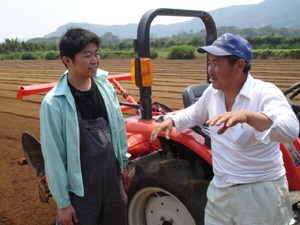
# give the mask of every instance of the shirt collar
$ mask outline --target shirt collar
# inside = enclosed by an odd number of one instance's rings
[[[239,94],[244,96],[250,99],[251,99],[252,88],[253,82],[253,78],[250,73],[248,73],[247,78]],[[216,89],[215,88],[215,93],[218,94],[224,93],[223,92],[223,91]]]
[[[253,78],[250,74],[249,72],[246,80],[239,94],[240,94],[250,99],[251,99],[251,95],[253,82]]]

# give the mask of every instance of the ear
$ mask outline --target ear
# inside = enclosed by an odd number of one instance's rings
[[[69,67],[72,62],[72,61],[69,57],[65,56],[62,57],[63,64],[64,62],[67,66],[69,69]]]
[[[237,68],[238,73],[243,73],[243,71],[245,67],[245,60],[241,59],[239,59],[235,64],[236,70]]]

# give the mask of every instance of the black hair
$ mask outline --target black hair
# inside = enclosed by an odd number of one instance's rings
[[[225,57],[228,59],[229,63],[229,65],[233,66],[240,58],[241,60],[241,58],[235,55],[230,55]],[[251,66],[246,60],[245,62],[245,66],[243,70],[244,73],[248,73],[250,71],[251,67]]]
[[[69,57],[72,60],[74,60],[76,54],[81,51],[90,43],[95,43],[98,49],[100,46],[101,42],[101,38],[94,33],[88,30],[80,28],[70,28],[60,39],[59,47],[60,51],[60,55],[62,59],[65,56]],[[67,67],[65,63],[64,63],[66,67]]]

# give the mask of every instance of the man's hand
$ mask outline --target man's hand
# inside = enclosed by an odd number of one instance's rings
[[[150,140],[150,144],[156,141],[157,140],[157,136],[163,131],[165,131],[165,135],[166,139],[169,139],[171,131],[172,131],[172,127],[174,126],[174,121],[170,118],[168,118],[165,120],[154,129],[151,134]]]
[[[59,217],[63,225],[73,225],[73,220],[76,224],[78,222],[76,214],[74,209],[72,205],[69,205],[68,207],[61,209],[59,209]]]
[[[267,129],[269,129],[273,122],[265,115],[261,113],[252,112],[247,110],[236,110],[238,111],[227,112],[214,117],[210,119],[206,122],[207,125],[214,126],[214,125],[219,126],[223,124],[220,128],[217,133],[219,134],[223,134],[229,127],[232,127],[239,123],[246,123],[253,127],[254,128],[259,131],[263,131]]]
[[[123,168],[122,176],[123,182],[123,186],[125,191],[127,191],[129,188],[131,184],[131,177],[129,173],[127,168]]]

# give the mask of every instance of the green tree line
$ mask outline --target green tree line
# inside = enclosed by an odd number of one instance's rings
[[[57,40],[56,42],[48,43],[39,39],[32,39],[26,42],[15,39],[5,39],[5,42],[0,43],[0,59],[59,59],[58,44],[58,39],[53,37],[51,40]],[[274,56],[279,56],[285,58],[291,55],[295,58],[299,58],[298,53],[300,50],[300,35],[291,37],[278,36],[274,32],[263,36],[254,36],[248,35],[244,37],[249,41],[252,46],[253,50],[257,50],[255,53],[259,58],[261,54],[265,55],[260,58],[265,58],[267,53]],[[172,47],[177,46],[190,46],[194,48],[205,45],[205,37],[202,36],[203,31],[194,33],[192,30],[190,33],[181,32],[171,37],[159,38],[151,38],[150,41],[151,52],[154,58],[160,55],[156,52],[166,51],[165,52],[172,48],[175,51]],[[134,48],[132,39],[125,39],[121,40],[118,36],[108,32],[101,36],[102,40],[102,43],[100,47],[100,56],[102,59],[120,57],[135,57],[136,55],[133,49]],[[218,30],[218,36],[228,32],[234,33],[243,32],[245,33],[247,29],[238,30],[236,27],[220,27]],[[265,29],[253,29],[255,30],[267,33],[267,31],[277,31],[281,29],[275,29],[270,26],[266,26]],[[278,51],[280,50],[296,50],[290,54],[290,51]],[[290,32],[295,32],[296,29],[286,29]],[[168,58],[175,58],[173,56]],[[185,52],[183,55],[187,55]]]

